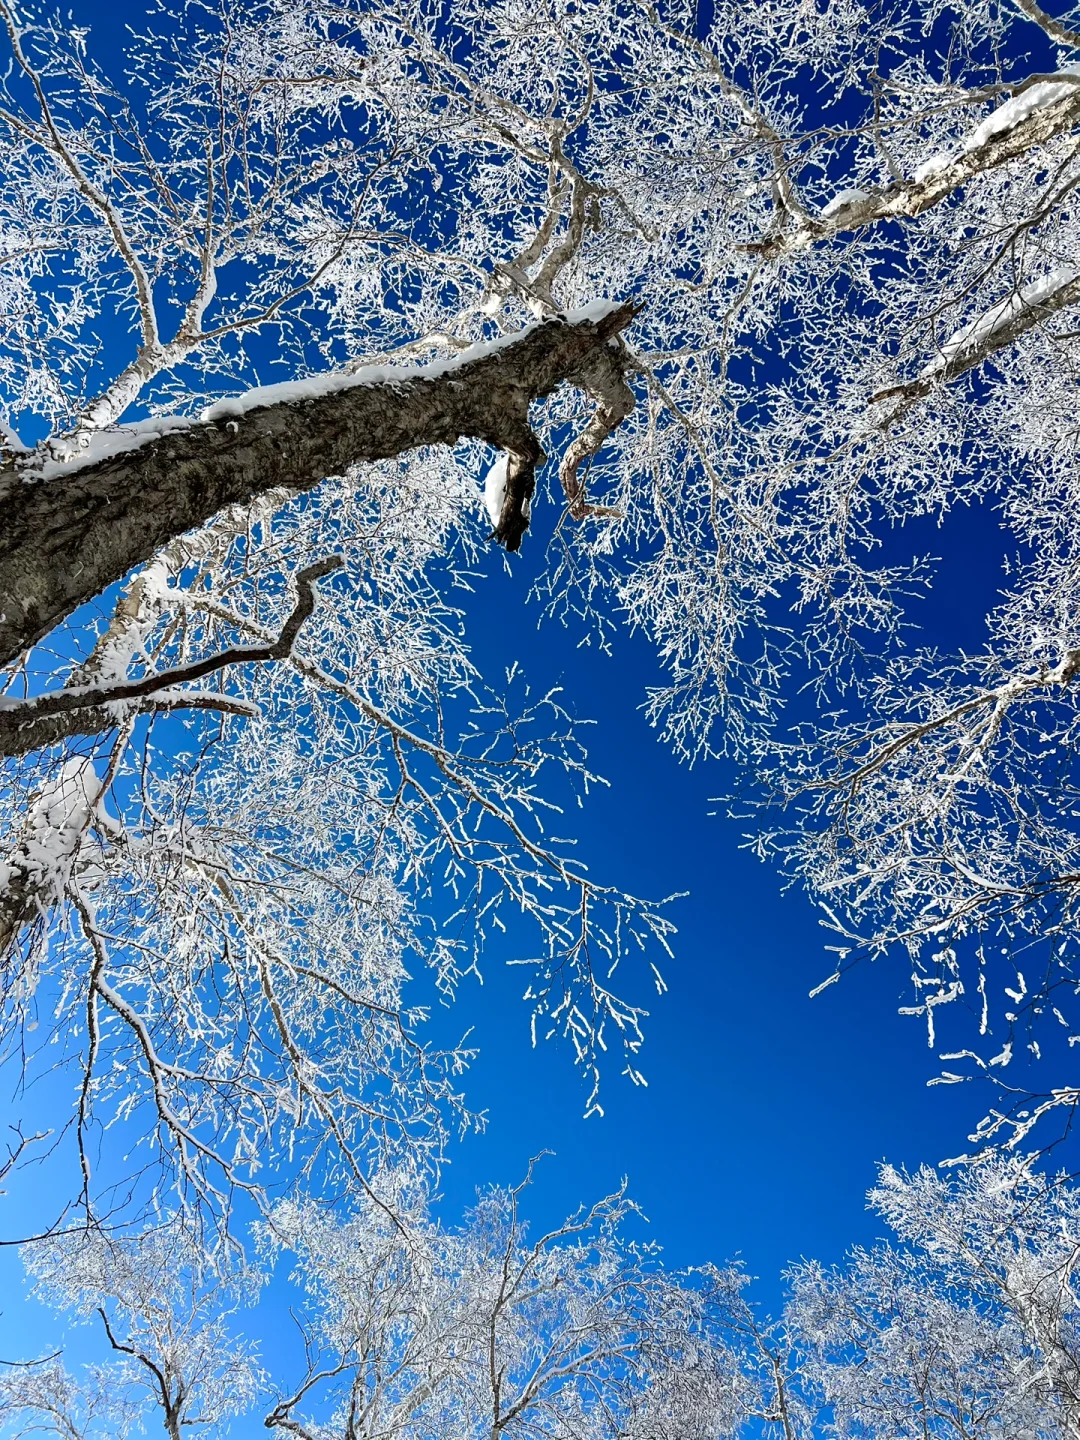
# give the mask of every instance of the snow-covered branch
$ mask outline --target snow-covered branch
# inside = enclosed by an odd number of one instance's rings
[[[544,453],[529,424],[529,405],[568,381],[588,388],[588,363],[632,318],[633,308],[602,305],[591,312],[543,322],[525,333],[411,372],[385,368],[254,391],[211,407],[199,421],[156,421],[95,437],[70,460],[32,459],[0,479],[5,521],[0,536],[0,589],[6,604],[0,624],[0,659],[12,659],[69,614],[173,538],[206,522],[223,508],[280,487],[299,492],[363,463],[386,459],[423,446],[452,445],[465,437],[481,439],[509,454],[508,484],[494,537],[513,551],[527,528],[536,468]]]
[[[1022,82],[1014,86],[1016,93],[981,122],[954,151],[937,153],[918,164],[911,178],[898,180],[881,189],[848,188],[837,193],[818,215],[805,217],[798,225],[747,245],[748,252],[776,259],[890,220],[913,220],[946,201],[979,176],[990,175],[1034,150],[1072,132],[1080,119],[1080,74],[1064,71],[1060,76],[1040,77],[1033,85]]]
[[[872,403],[892,402],[878,420],[883,428],[888,428],[937,387],[951,382],[982,365],[992,357],[1006,350],[1053,315],[1076,304],[1080,299],[1080,271],[1071,266],[1062,266],[1036,281],[1020,286],[977,318],[960,328],[941,346],[939,354],[925,366],[917,379],[878,392],[870,397]]]

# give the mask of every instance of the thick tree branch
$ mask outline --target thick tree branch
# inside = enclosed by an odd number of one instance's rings
[[[249,718],[258,711],[250,703],[220,693],[195,691],[175,693],[156,691],[138,705],[120,711],[105,704],[86,704],[76,709],[40,717],[11,717],[0,711],[0,756],[22,756],[69,739],[100,735],[115,728],[121,718],[151,711],[210,710]]]
[[[947,343],[938,357],[927,366],[918,378],[876,393],[869,398],[874,404],[890,400],[895,402],[881,418],[880,429],[887,429],[911,410],[918,401],[940,387],[979,367],[997,353],[1009,347],[1052,315],[1080,302],[1080,275],[1066,270],[1056,284],[1037,285],[1016,291]]]
[[[1041,27],[1045,33],[1061,45],[1072,47],[1080,47],[1080,32],[1066,26],[1043,10],[1034,0],[1017,0],[1018,5],[1025,15]]]
[[[278,486],[303,491],[358,464],[390,458],[423,445],[452,445],[464,437],[481,439],[508,453],[513,480],[494,538],[513,551],[528,524],[528,507],[542,450],[529,424],[529,404],[568,382],[590,389],[585,373],[590,359],[628,324],[635,310],[628,304],[601,315],[557,317],[528,329],[519,338],[414,371],[364,371],[319,394],[256,397],[213,407],[205,420],[150,435],[138,447],[106,456],[46,465],[36,472],[26,464],[0,474],[0,664],[29,648],[81,605],[148,559],[169,540],[202,524],[227,505],[247,501]]]
[[[1025,155],[1030,150],[1069,133],[1080,120],[1080,83],[1074,75],[1063,73],[1038,83],[1060,83],[1065,94],[1026,113],[1019,113],[1015,123],[979,128],[974,134],[985,139],[974,145],[970,138],[958,151],[932,158],[910,179],[897,181],[885,187],[868,191],[856,191],[817,216],[805,217],[799,225],[745,245],[746,250],[772,259],[806,250],[826,239],[854,232],[883,221],[913,219],[946,200],[970,180]],[[1012,87],[1014,95],[1024,91],[1026,82]]]
[[[610,435],[635,408],[635,397],[625,378],[625,359],[607,347],[596,351],[583,367],[581,377],[597,404],[592,418],[579,435],[567,448],[560,466],[560,478],[572,518],[579,520],[588,515],[610,515],[618,513],[607,507],[589,505],[586,500],[584,479],[578,474],[581,463],[590,461]]]

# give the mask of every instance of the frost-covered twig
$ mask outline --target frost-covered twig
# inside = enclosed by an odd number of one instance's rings
[[[276,640],[262,646],[232,649],[180,666],[129,681],[76,686],[21,701],[6,701],[0,696],[0,754],[20,755],[75,735],[93,734],[114,727],[133,708],[202,708],[242,715],[253,713],[250,705],[229,696],[178,689],[212,673],[233,666],[278,660],[288,656],[302,627],[315,608],[314,582],[341,567],[341,557],[333,556],[306,567],[294,576],[298,599]]]

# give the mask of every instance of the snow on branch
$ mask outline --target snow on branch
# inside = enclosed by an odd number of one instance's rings
[[[1061,266],[1038,280],[1017,289],[974,320],[964,325],[953,334],[916,380],[878,392],[871,397],[872,404],[894,399],[896,403],[882,420],[882,428],[887,428],[904,415],[918,401],[942,383],[948,383],[982,364],[997,352],[1007,348],[1051,315],[1080,301],[1080,271],[1071,266]]]
[[[33,798],[24,822],[20,844],[0,865],[0,955],[4,954],[22,925],[55,900],[62,890],[85,831],[99,811],[103,787],[92,762],[83,757],[69,757]]]
[[[633,305],[600,304],[529,327],[522,333],[416,370],[382,368],[262,389],[212,407],[197,421],[156,421],[93,437],[83,452],[60,460],[38,452],[0,476],[4,518],[0,534],[0,664],[36,642],[69,614],[181,534],[202,524],[225,507],[280,487],[302,492],[361,463],[390,458],[422,446],[453,445],[463,438],[479,438],[508,454],[507,486],[494,538],[510,550],[519,549],[543,452],[529,422],[529,405],[568,381],[592,392],[605,409],[621,369],[620,351],[611,344],[635,313]],[[632,397],[623,383],[624,414]]]
[[[1067,70],[1048,77],[1031,77],[1013,87],[1014,95],[983,121],[952,154],[935,154],[916,168],[912,178],[897,180],[887,186],[870,190],[847,188],[836,195],[818,215],[803,219],[799,225],[747,245],[747,251],[769,258],[798,253],[832,237],[860,230],[883,221],[915,218],[949,198],[965,183],[1025,155],[1030,150],[1069,133],[1080,119],[1080,75]]]

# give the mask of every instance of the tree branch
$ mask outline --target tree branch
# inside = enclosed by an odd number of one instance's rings
[[[917,379],[877,392],[869,398],[872,404],[892,400],[896,402],[882,417],[879,428],[886,430],[913,408],[918,401],[942,386],[979,367],[999,351],[1006,349],[1053,314],[1080,302],[1080,274],[1066,272],[1058,286],[1043,291],[1034,286],[1015,291],[989,310],[956,338],[949,342]]]
[[[515,338],[413,371],[377,370],[341,379],[320,394],[255,395],[213,407],[201,421],[151,433],[130,449],[96,458],[93,448],[72,462],[47,462],[41,452],[19,467],[0,472],[0,664],[33,645],[73,611],[152,556],[167,541],[202,524],[227,505],[246,502],[279,486],[302,492],[359,464],[391,458],[423,445],[453,445],[463,437],[478,438],[508,453],[515,480],[494,538],[515,551],[528,524],[528,509],[543,451],[529,424],[529,405],[566,382],[578,384],[586,363],[630,322],[635,308],[625,304],[599,317],[557,317],[532,327]]]
[[[111,232],[118,251],[129,270],[135,287],[144,346],[152,348],[158,343],[158,332],[151,280],[128,235],[124,223],[115,206],[85,172],[61,133],[45,91],[41,74],[30,62],[22,47],[22,34],[15,11],[5,0],[0,0],[0,18],[7,33],[15,60],[30,81],[37,98],[47,139],[38,136],[39,143],[47,144],[69,172],[79,192],[104,218]]]
[[[980,144],[964,145],[950,155],[942,155],[940,165],[912,179],[898,181],[880,189],[857,192],[827,212],[805,218],[798,226],[747,244],[745,250],[772,259],[803,251],[822,241],[889,220],[913,219],[946,200],[965,183],[1071,131],[1080,119],[1080,79],[1065,72],[1052,78],[1070,91],[1051,103],[1039,106],[1001,130],[992,130]],[[1023,92],[1026,81],[1010,87],[1014,95]]]
[[[250,707],[220,695],[197,693],[170,694],[166,691],[232,665],[277,660],[288,656],[304,622],[311,616],[315,606],[314,581],[340,568],[343,561],[334,555],[296,573],[297,602],[276,640],[265,645],[234,648],[186,665],[121,684],[74,687],[6,705],[0,699],[0,754],[19,755],[74,735],[97,733],[117,725],[118,717],[109,707],[148,698],[156,708],[208,708],[243,714],[250,714]]]
[[[1080,32],[1069,28],[1045,12],[1035,0],[1017,0],[1017,4],[1026,16],[1042,28],[1047,35],[1061,45],[1072,47],[1080,47]]]

